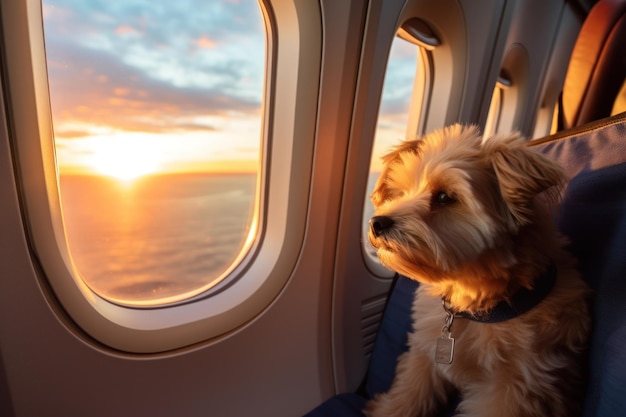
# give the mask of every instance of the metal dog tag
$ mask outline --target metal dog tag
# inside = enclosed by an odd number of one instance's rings
[[[455,340],[448,333],[447,337],[443,335],[439,338],[438,337],[435,354],[435,359],[436,363],[443,364],[451,364],[453,359],[454,351],[454,344]]]
[[[446,301],[442,297],[442,304],[446,314],[444,321],[444,324],[441,330],[441,335],[437,341],[435,355],[435,362],[439,364],[451,364],[453,359],[455,339],[451,337],[452,325],[454,321],[455,315],[454,311],[446,305]]]

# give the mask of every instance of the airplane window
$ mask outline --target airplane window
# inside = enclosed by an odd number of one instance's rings
[[[511,85],[510,77],[504,69],[498,77],[493,93],[484,130],[483,137],[487,138],[498,132],[499,128],[499,124],[502,114],[505,90],[507,90]]]
[[[483,135],[484,138],[488,138],[497,132],[498,123],[502,105],[502,98],[503,92],[501,88],[497,87],[494,90],[491,101]]]
[[[219,282],[237,264],[254,238],[258,171],[261,148],[261,109],[265,63],[265,39],[264,20],[257,0],[190,0],[171,2],[136,0],[94,2],[78,0],[43,0],[44,27],[50,94],[63,216],[72,262],[85,283],[101,297],[124,305],[155,305],[177,301],[201,293]]]
[[[402,140],[416,138],[420,133],[420,118],[427,74],[425,65],[427,57],[422,48],[396,35],[393,41],[387,65],[376,128],[368,181],[368,187],[364,210],[363,234],[367,234],[368,222],[373,212],[373,207],[370,201],[369,196],[382,169],[382,162],[381,157]],[[375,252],[366,239],[363,239],[365,252],[370,255],[368,258],[376,260]]]

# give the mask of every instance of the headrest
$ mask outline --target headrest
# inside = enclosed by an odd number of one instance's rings
[[[601,0],[591,10],[582,27],[573,50],[565,80],[561,100],[561,109],[559,117],[559,130],[572,128],[594,120],[610,116],[614,101],[626,76],[626,55],[623,50],[626,43],[626,0]]]

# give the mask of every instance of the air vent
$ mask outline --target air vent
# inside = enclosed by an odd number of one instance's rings
[[[361,334],[364,354],[368,358],[370,357],[373,351],[376,335],[381,321],[386,300],[386,294],[384,294],[370,299],[363,302],[361,308]]]

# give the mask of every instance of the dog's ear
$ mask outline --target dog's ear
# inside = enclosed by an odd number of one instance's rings
[[[532,201],[540,193],[550,190],[547,195],[557,201],[561,188],[566,183],[566,177],[562,168],[555,162],[527,147],[523,138],[517,134],[507,136],[495,136],[487,140],[483,145],[491,159],[501,193],[517,225],[520,226],[528,223],[533,210]]]
[[[384,202],[392,198],[393,196],[388,186],[389,173],[394,169],[396,165],[402,163],[401,155],[408,152],[417,153],[419,152],[419,145],[422,139],[412,140],[404,141],[382,157],[383,169],[370,196],[372,202],[375,207],[379,206]]]

